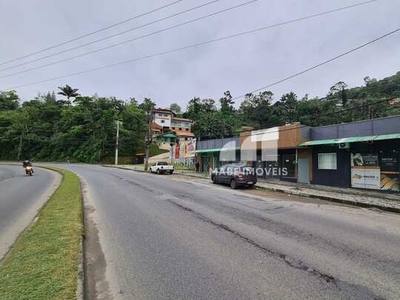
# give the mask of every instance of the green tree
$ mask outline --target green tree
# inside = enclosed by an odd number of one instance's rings
[[[290,93],[284,94],[281,98],[280,100],[284,108],[284,120],[282,120],[286,123],[291,123],[297,121],[297,107],[298,103],[297,96],[295,93],[291,92]]]
[[[220,98],[221,112],[227,114],[225,113],[229,114],[233,112],[234,112],[234,106],[235,102],[232,99],[232,97],[230,91],[226,91],[225,93],[224,91],[224,97]]]
[[[14,110],[18,108],[19,106],[19,98],[15,91],[1,92],[0,90],[0,111],[5,110]]]
[[[144,98],[143,102],[139,105],[139,108],[143,111],[144,111],[147,116],[149,117],[152,110],[155,109],[156,105],[155,101],[154,103],[150,98]]]
[[[245,100],[241,104],[239,110],[242,120],[242,124],[258,128],[263,128],[276,125],[275,122],[271,122],[273,116],[271,104],[273,100],[273,93],[269,91],[261,92],[257,95],[250,93],[245,96]]]
[[[339,81],[339,82],[332,86],[328,95],[329,98],[337,98],[340,102],[343,107],[345,107],[347,103],[347,95],[346,91],[347,85],[345,82],[341,81]]]
[[[72,105],[71,104],[70,98],[75,98],[79,96],[80,94],[76,92],[80,89],[75,89],[69,86],[70,85],[66,85],[63,87],[59,87],[57,88],[61,91],[56,94],[58,94],[64,96],[67,98],[66,104],[68,105]]]
[[[172,103],[170,106],[170,110],[176,114],[178,115],[181,114],[181,107],[176,103]]]

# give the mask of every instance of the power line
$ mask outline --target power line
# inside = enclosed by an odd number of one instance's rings
[[[17,58],[1,63],[0,62],[0,66],[3,65],[35,55],[61,46],[84,38],[95,34],[115,27],[139,18],[150,14],[163,9],[174,5],[178,3],[183,1],[184,0],[179,0],[162,6],[152,10],[146,12],[132,17],[116,23],[102,28],[86,34],[54,45],[37,51]]]
[[[322,66],[336,60],[367,46],[387,37],[396,33],[400,31],[400,28],[398,28],[385,34],[381,36],[363,44],[357,47],[343,53],[332,58],[317,64],[311,67],[282,79],[272,83],[265,86],[252,91],[249,93],[254,93],[263,90],[289,80],[293,78],[306,73]],[[248,93],[232,98],[232,100],[234,100],[245,97]]]
[[[213,16],[227,12],[258,1],[259,0],[252,0],[247,2],[237,5],[197,18],[175,25],[134,38],[121,42],[117,43],[101,48],[81,54],[67,58],[62,60],[50,63],[36,67],[9,74],[1,76],[0,75],[0,79],[28,72],[64,62],[95,53],[102,51],[131,42],[151,36],[174,29],[180,27],[202,20]],[[69,51],[69,50],[66,50],[46,57],[50,57],[62,53]],[[214,0],[206,4],[208,5],[215,2],[221,0]],[[77,47],[69,49],[72,50],[82,47],[78,46]],[[81,46],[84,46],[88,45],[93,43],[92,42],[85,44]],[[205,6],[203,5],[196,7],[196,9]]]
[[[394,98],[384,98],[386,99],[382,99],[368,103],[366,103],[348,108],[326,113],[318,114],[318,118],[322,117],[333,116],[346,112],[361,108],[368,107],[383,103],[383,102],[387,102],[393,99]],[[277,130],[269,131],[267,132],[269,133],[282,132],[282,131],[295,130],[308,127],[313,127],[308,125],[300,124],[300,126],[285,128],[277,128]],[[264,135],[265,133],[263,132],[261,133],[255,133],[252,135]],[[329,125],[321,125],[324,126],[341,125],[339,124],[333,124]],[[384,111],[392,109],[392,107],[389,107]],[[271,128],[277,127],[281,127],[282,125],[281,126],[278,125]],[[362,121],[364,120],[357,120],[359,121],[355,121],[355,122]],[[322,127],[320,126],[315,126],[318,127]]]
[[[119,62],[112,64],[78,72],[39,81],[27,84],[11,87],[4,90],[11,90],[24,87],[31,86],[37,84],[65,78],[83,74],[100,70],[116,66],[134,62],[155,57],[164,55],[189,49],[222,41],[255,33],[270,29],[276,27],[292,23],[311,18],[329,13],[334,12],[348,8],[350,8],[349,6],[312,15],[292,20],[270,25],[255,29],[238,33],[215,39],[210,40],[181,47],[157,53],[136,58]],[[375,40],[375,41],[383,38],[400,30],[400,28],[394,31],[383,36]],[[237,99],[246,95],[240,96],[232,99]],[[358,48],[365,47],[366,45],[358,47]]]
[[[52,57],[78,49],[84,47],[106,40],[110,39],[114,37],[122,35],[132,31],[152,25],[172,18],[204,7],[215,3],[221,0],[214,0],[185,10],[151,22],[122,31],[93,41],[64,50],[45,56],[15,65],[1,69],[0,68],[0,72],[11,69],[15,68],[35,62],[48,58]],[[136,38],[134,40],[147,36],[148,35]],[[14,75],[14,74],[4,76],[6,77]],[[258,0],[253,0],[256,1]]]

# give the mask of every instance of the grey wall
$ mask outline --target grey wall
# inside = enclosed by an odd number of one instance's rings
[[[400,133],[400,115],[391,117],[369,120],[350,123],[341,124],[311,128],[310,131],[310,136],[311,140],[331,139],[338,138],[342,138],[360,136],[369,136],[374,135],[385,134]]]
[[[217,139],[202,141],[198,141],[196,145],[196,150],[214,149],[218,149],[223,147],[226,143],[234,141],[236,144],[236,148],[240,147],[240,144],[239,137],[232,137],[234,138],[229,138]]]
[[[300,128],[301,138],[309,140],[311,139],[311,127],[307,126],[305,126]]]

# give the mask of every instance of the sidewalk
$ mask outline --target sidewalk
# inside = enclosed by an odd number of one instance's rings
[[[386,211],[390,211],[400,213],[400,193],[396,194],[366,190],[349,189],[315,185],[307,184],[302,184],[287,182],[259,179],[256,187],[282,193],[314,198],[364,207],[374,208],[378,208]],[[174,174],[206,179],[210,176],[205,173],[198,173],[193,171],[179,170],[175,170]],[[144,168],[141,166],[127,165],[104,165],[107,167],[112,167],[135,171],[144,172]]]

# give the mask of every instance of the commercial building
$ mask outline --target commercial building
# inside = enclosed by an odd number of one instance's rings
[[[310,168],[314,177],[310,182],[314,184],[379,190],[399,191],[400,157],[400,116],[390,117],[321,127],[311,128],[310,133],[311,140],[299,144],[300,148],[312,149],[312,162]]]
[[[281,180],[339,187],[381,190],[399,192],[400,170],[400,116],[393,116],[384,118],[335,125],[316,127],[309,127],[296,123],[278,127],[243,132],[240,137],[203,141],[199,141],[195,152],[200,165],[200,170],[204,172],[230,162],[240,162],[252,165],[258,170],[264,170],[257,173],[261,177],[276,180]]]

